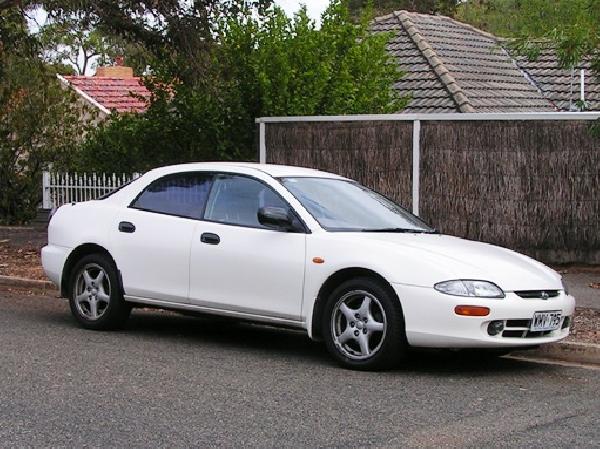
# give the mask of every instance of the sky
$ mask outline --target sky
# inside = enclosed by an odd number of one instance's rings
[[[284,9],[287,15],[290,16],[299,9],[301,4],[305,4],[307,7],[308,16],[314,19],[318,22],[320,22],[320,17],[322,13],[326,8],[329,3],[329,0],[307,0],[303,1],[293,0],[275,0],[275,3],[279,5],[283,9]]]
[[[274,0],[276,4],[280,6],[290,18],[299,9],[302,4],[306,4],[308,15],[319,23],[321,15],[328,5],[330,0]],[[39,9],[34,12],[33,16],[40,24],[44,22],[46,15],[42,9]]]

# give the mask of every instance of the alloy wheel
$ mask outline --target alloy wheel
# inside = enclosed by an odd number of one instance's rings
[[[331,330],[334,344],[343,355],[354,360],[363,360],[374,356],[380,349],[385,339],[387,323],[385,311],[378,299],[369,292],[361,290],[353,290],[343,295],[335,305],[331,319]]]
[[[90,263],[85,265],[77,274],[74,289],[74,293],[75,304],[79,313],[88,320],[96,321],[104,315],[108,308],[110,302],[111,292],[111,286],[109,277],[105,270],[99,265],[95,263]]]

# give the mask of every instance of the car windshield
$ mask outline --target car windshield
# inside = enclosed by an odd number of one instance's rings
[[[287,177],[280,179],[281,183],[292,193],[323,228],[329,231],[431,233],[437,232],[428,226],[421,220],[387,198],[355,182],[341,179],[302,177]]]

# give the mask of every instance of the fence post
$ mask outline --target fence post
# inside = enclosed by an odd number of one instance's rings
[[[266,163],[266,153],[265,130],[265,123],[260,121],[259,126],[259,163],[264,164]]]
[[[414,215],[419,215],[420,185],[420,120],[413,120],[413,135],[412,158],[412,211]]]
[[[50,195],[50,172],[44,171],[42,175],[43,180],[42,191],[42,209],[51,209],[52,207]]]

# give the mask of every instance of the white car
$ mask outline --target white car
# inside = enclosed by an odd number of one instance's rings
[[[304,329],[312,339],[324,340],[332,356],[344,366],[361,369],[381,369],[397,364],[410,346],[440,348],[487,348],[498,351],[555,342],[568,336],[575,303],[556,272],[533,259],[504,248],[440,234],[395,203],[347,178],[315,170],[295,167],[244,163],[198,163],[157,168],[100,200],[64,205],[55,212],[49,226],[48,246],[42,249],[42,262],[48,276],[69,300],[72,313],[80,324],[89,329],[107,329],[123,325],[133,306],[148,306],[226,316]]]

